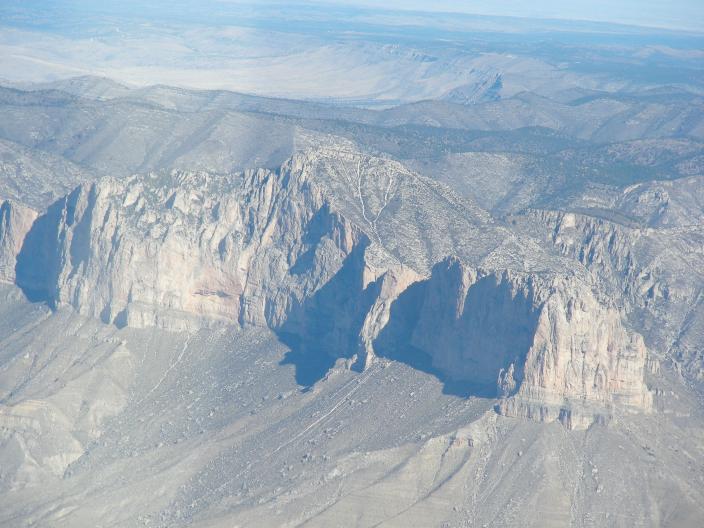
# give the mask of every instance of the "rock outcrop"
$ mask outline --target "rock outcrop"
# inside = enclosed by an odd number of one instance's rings
[[[430,359],[432,368],[449,380],[469,384],[478,393],[502,397],[498,407],[501,413],[547,421],[559,420],[571,427],[582,427],[612,418],[615,409],[648,411],[652,405],[652,397],[644,382],[646,350],[641,336],[625,329],[620,312],[604,300],[598,300],[593,291],[576,277],[542,276],[506,271],[500,273],[475,269],[452,257],[436,265],[430,278],[415,285],[416,293],[400,299],[392,314],[389,336],[380,335],[380,347],[388,347],[391,342],[419,350]]]
[[[136,176],[123,180],[108,178],[82,186],[54,206],[36,223],[19,258],[18,285],[43,292],[55,304],[70,304],[80,312],[101,318],[105,322],[138,327],[155,326],[178,331],[219,322],[279,326],[293,307],[331,278],[364,235],[345,219],[331,212],[321,193],[304,179],[288,180],[288,173],[259,170],[227,178],[200,173],[173,172],[167,175]],[[41,254],[41,247],[48,250],[45,263],[32,260],[33,255]],[[43,275],[37,266],[49,272]]]
[[[616,410],[649,411],[652,406],[652,395],[645,384],[646,350],[642,336],[624,328],[620,311],[604,302],[599,302],[589,290],[568,280],[559,279],[551,284],[547,290],[539,290],[537,299],[542,298],[535,332],[522,369],[523,376],[515,396],[500,402],[501,413],[514,416],[539,417],[541,421],[559,420],[569,427],[582,428],[594,423],[611,419]]]
[[[33,217],[8,214],[3,230],[8,262],[16,258],[16,281],[28,294],[119,326],[190,330],[220,324],[270,327],[287,343],[302,370],[317,362],[324,371],[337,358],[347,358],[362,369],[378,355],[408,361],[464,388],[462,393],[501,397],[500,413],[563,422],[575,428],[612,415],[614,408],[650,409],[650,395],[643,382],[646,353],[642,338],[623,326],[621,313],[592,290],[590,275],[582,268],[566,273],[564,263],[523,243],[480,215],[457,215],[463,201],[409,173],[395,162],[366,158],[354,152],[323,152],[295,156],[277,171],[260,169],[227,176],[178,171],[88,182],[54,204],[28,228]],[[422,199],[427,206],[415,229],[403,227]],[[425,263],[454,246],[461,256],[440,261],[429,271]],[[323,373],[308,374],[301,383],[314,383]],[[425,241],[415,238],[421,228],[432,231]],[[446,221],[450,217],[470,220]]]
[[[35,211],[12,200],[0,201],[0,281],[14,283],[17,257],[21,250],[26,236],[38,215]]]
[[[577,261],[599,279],[601,289],[613,296],[623,300],[626,315],[643,333],[650,347],[661,351],[670,350],[685,367],[684,372],[691,380],[704,380],[704,358],[698,345],[699,328],[704,324],[704,312],[701,308],[704,297],[704,275],[701,263],[704,253],[704,229],[697,223],[657,229],[593,215],[558,211],[534,210],[513,218],[514,222],[533,236],[540,236],[561,254]],[[633,199],[628,191],[625,198],[638,203],[645,203],[650,196],[649,191],[643,200]]]

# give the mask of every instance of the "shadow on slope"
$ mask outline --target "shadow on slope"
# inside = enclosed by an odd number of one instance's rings
[[[311,296],[293,308],[286,321],[276,332],[280,340],[291,349],[280,363],[284,365],[295,365],[297,383],[308,388],[323,378],[339,358],[352,358],[359,350],[359,335],[366,315],[378,294],[379,282],[370,283],[365,289],[363,279],[364,265],[364,255],[368,240],[357,245],[347,257],[339,271],[323,286]],[[360,371],[361,367],[358,361],[353,368]]]
[[[491,397],[495,396],[495,387],[482,387],[459,380],[454,380],[440,369],[433,366],[432,357],[427,353],[412,344],[413,331],[417,326],[424,298],[429,280],[417,282],[404,291],[392,305],[389,320],[387,324],[374,342],[374,351],[377,356],[403,363],[417,370],[434,376],[443,383],[443,393],[466,398],[470,396]]]
[[[415,283],[402,293],[392,305],[388,323],[374,342],[375,354],[381,357],[405,363],[413,368],[433,375],[443,383],[443,393],[463,397],[475,396],[489,398],[497,397],[499,376],[513,364],[515,385],[509,389],[512,394],[519,387],[523,377],[523,367],[538,323],[538,312],[533,305],[530,293],[514,291],[508,281],[491,276],[481,278],[471,285],[464,299],[458,298],[459,286],[452,265],[442,268],[447,263],[441,262],[434,268],[432,278]]]
[[[62,198],[51,205],[44,214],[37,218],[30,229],[17,256],[15,268],[16,284],[30,302],[46,302],[54,309],[55,289],[59,271],[59,227],[66,203],[66,199]]]

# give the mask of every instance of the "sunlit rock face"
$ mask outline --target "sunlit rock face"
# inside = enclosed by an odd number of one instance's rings
[[[260,170],[226,178],[197,173],[137,176],[122,180],[108,178],[82,186],[50,209],[27,241],[24,255],[20,255],[20,285],[43,290],[55,304],[70,304],[83,313],[97,316],[107,322],[137,327],[156,326],[174,330],[193,328],[218,322],[278,326],[297,299],[321,285],[339,268],[343,259],[360,240],[360,234],[347,222],[330,212],[320,192],[308,185],[304,179],[290,180],[288,174]],[[28,255],[39,247],[48,248],[48,280],[39,278]],[[294,192],[300,199],[287,199]]]
[[[523,369],[523,379],[515,396],[499,403],[501,411],[506,415],[523,416],[548,421],[558,419],[570,427],[586,427],[595,421],[604,421],[612,418],[614,411],[649,411],[652,405],[652,395],[645,384],[646,350],[641,336],[624,328],[621,314],[613,307],[599,303],[588,289],[569,283],[552,284],[549,292],[543,292],[544,298],[540,310],[536,329]]]
[[[628,222],[615,214],[613,219],[595,217],[583,214],[536,210],[514,217],[519,225],[543,236],[546,243],[554,247],[559,253],[577,261],[598,278],[600,289],[621,300],[627,318],[645,335],[649,348],[657,350],[670,350],[683,364],[683,374],[696,383],[704,379],[704,357],[698,344],[704,317],[701,307],[701,286],[704,281],[704,269],[701,265],[704,245],[704,233],[697,209],[688,202],[698,200],[694,191],[678,204],[671,196],[669,206],[661,205],[667,190],[674,195],[672,186],[649,184],[628,189],[618,196],[627,206],[628,218],[640,219],[638,224],[632,220]],[[660,226],[666,217],[669,225],[666,229]]]
[[[369,367],[378,356],[396,359],[432,372],[461,393],[502,398],[497,408],[503,414],[547,421],[559,420],[573,428],[611,419],[615,408],[649,410],[652,401],[643,380],[646,353],[642,338],[624,328],[621,313],[594,292],[589,273],[535,272],[502,267],[510,258],[492,249],[484,267],[468,264],[474,254],[443,259],[426,272],[422,263],[445,246],[441,235],[428,243],[422,260],[407,247],[387,246],[388,229],[404,212],[403,194],[422,185],[392,163],[324,150],[294,157],[276,171],[260,169],[227,176],[178,171],[119,179],[107,178],[80,186],[35,220],[30,213],[6,212],[3,228],[6,259],[16,259],[16,282],[32,295],[48,300],[53,306],[70,305],[79,312],[121,327],[191,330],[218,325],[257,326],[276,330],[304,363],[347,358],[358,368]],[[503,233],[477,219],[472,236],[486,244]],[[436,234],[439,220],[433,216],[426,221]],[[308,376],[306,384],[313,384],[320,376]]]
[[[0,201],[0,281],[10,282],[11,283],[15,282],[15,272],[17,256],[20,252],[26,236],[37,216],[35,211],[12,200]]]
[[[617,309],[597,300],[590,288],[573,277],[544,277],[507,271],[499,273],[475,269],[452,257],[436,265],[429,279],[415,285],[418,293],[410,294],[405,302],[401,294],[396,312],[392,306],[390,334],[393,340],[420,351],[430,359],[430,367],[452,382],[466,383],[476,391],[501,397],[498,408],[503,414],[547,421],[559,420],[571,427],[585,427],[596,421],[611,420],[615,409],[648,411],[652,404],[652,397],[644,382],[646,350],[641,336],[627,330]],[[380,347],[389,346],[382,331]],[[399,323],[393,329],[394,315]]]

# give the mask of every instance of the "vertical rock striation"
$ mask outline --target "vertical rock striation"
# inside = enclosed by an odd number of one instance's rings
[[[585,427],[593,422],[611,419],[616,410],[650,410],[652,397],[644,382],[646,350],[641,336],[627,330],[618,309],[597,299],[591,289],[575,277],[543,276],[508,271],[496,272],[474,269],[453,257],[435,265],[430,277],[423,282],[417,295],[401,301],[395,312],[399,322],[391,339],[420,351],[428,357],[432,367],[448,380],[469,384],[479,394],[495,394],[501,398],[498,408],[503,414],[547,421],[559,420],[571,427]],[[381,347],[388,343],[381,334]]]
[[[298,377],[302,384],[314,383],[337,358],[355,359],[359,369],[371,364],[376,356],[392,357],[429,371],[466,393],[501,397],[498,410],[507,415],[560,421],[573,428],[611,417],[616,409],[650,409],[650,395],[643,381],[646,353],[642,338],[623,326],[621,312],[595,293],[588,271],[566,272],[547,257],[535,255],[533,260],[549,270],[539,272],[505,266],[517,259],[516,240],[505,241],[498,229],[479,217],[458,229],[442,220],[464,206],[458,197],[446,197],[419,180],[382,160],[365,161],[348,152],[340,158],[350,165],[327,168],[327,157],[296,155],[276,171],[259,169],[228,176],[178,171],[88,182],[54,204],[33,222],[33,214],[4,204],[0,235],[4,270],[16,268],[15,282],[30,295],[56,305],[69,304],[80,312],[119,326],[156,327],[179,331],[220,324],[266,326],[280,333],[302,370],[317,363],[322,371]],[[419,244],[412,230],[401,229],[410,207],[398,203],[411,190],[428,202],[424,224],[430,229],[445,225],[449,233],[436,233]],[[428,274],[418,263],[451,246],[483,248],[480,252],[439,261]],[[386,247],[391,225],[397,230],[393,245]],[[466,259],[482,259],[486,266],[469,265]],[[472,231],[469,240],[461,239],[464,228]],[[377,187],[363,192],[362,183]]]
[[[155,326],[178,331],[219,322],[280,326],[290,310],[331,278],[364,235],[345,219],[331,212],[321,193],[302,178],[289,181],[289,173],[258,170],[227,178],[200,173],[136,176],[123,180],[108,178],[82,186],[56,204],[36,223],[20,256],[19,286],[44,292],[45,297],[56,304],[70,304],[82,313],[100,317],[105,322],[138,327]],[[31,257],[46,252],[40,264]],[[39,267],[50,271],[41,276]],[[289,198],[294,192],[298,199]]]
[[[16,278],[15,271],[17,263],[17,257],[21,250],[27,234],[30,230],[37,216],[35,211],[12,200],[7,200],[0,203],[0,281],[14,283]]]

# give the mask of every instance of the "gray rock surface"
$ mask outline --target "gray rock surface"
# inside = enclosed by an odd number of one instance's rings
[[[38,215],[36,211],[11,200],[0,201],[0,281],[14,283],[16,278],[16,273],[17,258],[24,244],[27,234],[32,227]]]
[[[109,69],[129,51],[141,59],[122,74],[151,75],[165,52],[171,69],[185,58],[202,85],[264,86],[268,94],[337,94],[335,100],[297,100],[159,85],[135,87],[92,76],[0,88],[0,526],[25,527],[137,526],[223,528],[238,526],[476,527],[481,526],[698,528],[704,524],[704,128],[701,37],[660,29],[406,12],[402,15],[335,7],[327,20],[287,4],[269,8],[270,17],[251,18],[249,3],[239,11],[254,27],[229,28],[222,2],[213,10],[199,8],[165,33],[142,23],[151,6],[99,22],[102,4],[79,22],[65,23],[70,10],[52,6],[0,5],[0,75],[28,80],[42,71],[66,72],[57,35],[91,28],[91,39],[71,49]],[[252,52],[264,47],[241,64],[251,76],[223,77],[234,55]],[[218,27],[182,30],[203,16]],[[145,45],[134,36],[146,30],[156,36]]]
[[[78,312],[121,327],[192,331],[218,324],[266,327],[300,340],[302,348],[323,356],[350,357],[368,368],[375,356],[374,343],[389,328],[398,343],[405,343],[429,357],[432,367],[453,382],[465,382],[486,391],[511,397],[499,405],[502,413],[549,421],[559,419],[571,427],[584,427],[613,413],[613,406],[648,411],[652,400],[644,381],[646,351],[641,336],[622,325],[622,314],[603,296],[591,291],[598,287],[586,270],[567,271],[564,262],[515,235],[460,198],[390,160],[365,156],[347,145],[331,143],[295,156],[276,171],[261,169],[226,176],[176,171],[87,183],[50,207],[25,237],[17,261],[17,283],[30,293],[42,292],[53,306],[71,305]],[[444,253],[451,252],[458,257],[427,268]],[[403,317],[416,321],[401,331]],[[421,288],[424,292],[417,299],[408,290]],[[17,244],[8,246],[11,260]],[[407,222],[416,213],[416,224]],[[46,261],[31,258],[44,254]]]

